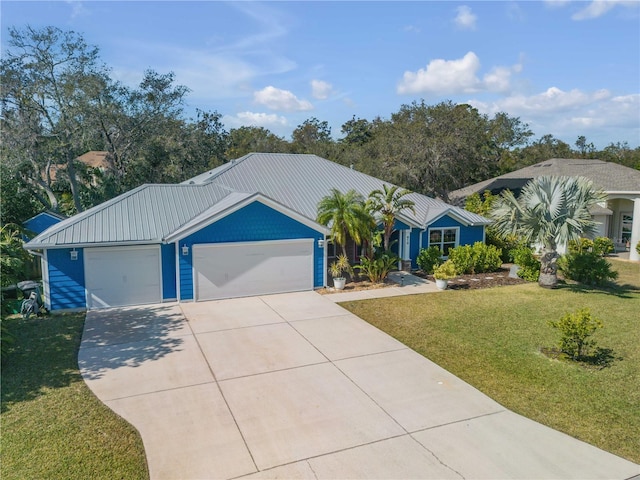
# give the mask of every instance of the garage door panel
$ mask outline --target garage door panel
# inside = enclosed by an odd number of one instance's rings
[[[85,255],[85,273],[87,293],[87,308],[102,308],[114,306],[121,306],[156,303],[161,301],[161,286],[160,253],[157,247],[133,248],[87,249]]]
[[[313,239],[291,241],[200,245],[194,246],[194,269],[196,284],[196,300],[205,300],[305,290],[313,289]]]

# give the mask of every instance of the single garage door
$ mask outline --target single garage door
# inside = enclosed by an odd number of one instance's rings
[[[161,271],[160,250],[159,246],[137,246],[133,247],[90,248],[84,249],[85,274],[85,281],[87,292],[87,308],[92,309],[110,307],[157,303],[161,302]]]
[[[193,245],[193,262],[196,300],[208,300],[307,290],[313,290],[313,239],[291,240]]]

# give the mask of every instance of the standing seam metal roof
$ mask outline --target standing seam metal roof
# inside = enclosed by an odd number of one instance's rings
[[[241,200],[252,194],[259,193],[315,222],[318,202],[334,188],[344,192],[354,189],[366,198],[372,190],[382,189],[386,182],[314,155],[282,154],[260,154],[252,153],[176,185],[144,185],[55,225],[31,240],[25,247],[31,249],[81,245],[108,245],[132,243],[158,243],[226,198],[222,205]],[[412,193],[407,197],[415,203],[415,213],[404,211],[401,219],[422,227],[444,214],[450,213],[468,224],[489,224],[486,218],[417,193]]]

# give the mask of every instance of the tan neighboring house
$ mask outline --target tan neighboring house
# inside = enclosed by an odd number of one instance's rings
[[[619,164],[593,159],[563,159],[553,158],[449,193],[451,204],[462,204],[466,198],[474,193],[482,193],[487,190],[494,194],[498,194],[504,190],[509,189],[517,195],[525,184],[532,179],[544,175],[577,177],[581,176],[592,180],[595,185],[606,192],[607,200],[591,210],[593,218],[600,223],[598,235],[612,238],[617,251],[628,251],[631,260],[640,260],[640,256],[635,252],[635,246],[640,240],[640,171]]]
[[[104,172],[110,168],[110,164],[107,158],[108,151],[90,151],[76,158],[77,161],[88,167]],[[51,179],[55,180],[57,175],[57,171],[65,169],[65,165],[52,165],[50,171]],[[96,180],[92,174],[91,184],[96,185]]]

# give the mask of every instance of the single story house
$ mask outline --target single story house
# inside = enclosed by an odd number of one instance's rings
[[[640,258],[635,250],[635,246],[640,240],[640,171],[619,164],[593,159],[562,159],[554,158],[451,192],[449,198],[453,204],[462,204],[466,198],[474,193],[482,193],[487,190],[494,194],[498,194],[508,188],[517,195],[525,184],[532,179],[542,175],[578,177],[589,178],[595,186],[603,190],[607,195],[607,200],[590,210],[593,218],[600,223],[597,235],[611,238],[617,250],[628,250],[631,260],[640,260]]]
[[[310,290],[327,285],[327,267],[334,253],[329,241],[329,230],[316,222],[317,203],[334,188],[344,192],[354,189],[366,197],[373,190],[383,188],[383,181],[314,155],[252,153],[179,184],[146,184],[54,225],[26,244],[24,248],[41,256],[46,307],[52,310],[96,308],[156,303],[166,301],[196,301],[295,291]],[[404,262],[414,265],[420,248],[438,244],[443,249],[484,240],[486,218],[417,193],[407,196],[415,203],[415,212],[404,212],[397,219],[397,252]]]

